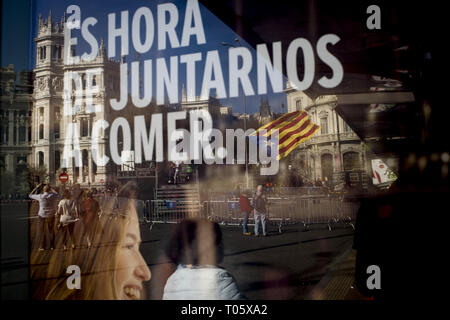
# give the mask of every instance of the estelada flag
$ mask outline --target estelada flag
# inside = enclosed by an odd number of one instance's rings
[[[268,139],[276,129],[279,133],[278,140],[278,153],[277,160],[285,157],[303,142],[312,137],[321,127],[312,122],[305,111],[295,111],[286,114],[275,120],[266,124],[255,131],[253,135],[259,137],[265,135]]]

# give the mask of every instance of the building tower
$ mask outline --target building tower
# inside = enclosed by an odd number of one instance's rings
[[[64,19],[58,23],[53,23],[51,11],[47,19],[43,21],[42,16],[39,16],[38,27],[38,34],[35,39],[36,47],[36,66],[34,70],[35,74],[34,92],[33,96],[34,102],[32,113],[32,163],[36,166],[45,166],[48,170],[51,184],[55,182],[55,173],[60,169],[60,151],[57,146],[57,142],[61,139],[61,119],[63,107],[63,72],[64,38],[63,32],[64,24]]]
[[[120,83],[119,62],[107,58],[104,42],[100,40],[98,55],[89,61],[84,61],[74,64],[64,64],[64,38],[65,16],[60,23],[53,24],[51,12],[45,22],[39,17],[38,34],[35,40],[36,44],[36,57],[33,117],[33,147],[32,154],[34,166],[45,166],[48,170],[51,183],[55,183],[60,172],[65,171],[69,174],[69,184],[78,183],[85,187],[94,186],[102,188],[114,179],[116,167],[112,166],[97,166],[92,156],[92,140],[91,133],[95,120],[105,120],[111,123],[115,116],[106,105],[110,98],[118,98]],[[75,114],[64,114],[64,99],[70,97],[64,94],[64,82],[69,71],[77,73],[81,80],[82,93],[81,98],[81,106]],[[63,161],[65,139],[71,124],[75,128],[80,144],[79,161],[75,161],[72,157],[65,167]],[[86,108],[86,91],[87,81],[91,82],[90,86],[98,87],[98,91],[92,94],[92,104],[101,106],[100,111],[92,112]],[[102,129],[98,141],[100,155],[108,153],[107,147],[110,143]],[[73,84],[70,99],[75,100],[75,84]],[[95,70],[95,75],[88,77],[86,72]],[[71,50],[72,57],[76,54],[74,46]]]

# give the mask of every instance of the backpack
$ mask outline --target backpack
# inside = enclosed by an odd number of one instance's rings
[[[259,212],[264,212],[266,211],[266,207],[265,200],[262,196],[256,196],[255,199],[255,210]]]

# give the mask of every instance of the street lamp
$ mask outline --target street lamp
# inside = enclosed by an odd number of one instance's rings
[[[248,170],[247,151],[247,140],[246,142],[245,162],[245,170],[246,184],[246,188],[249,189],[249,181]],[[244,90],[242,90],[243,94],[244,114],[244,130],[245,134],[247,130],[247,122],[246,103],[246,99]],[[231,44],[225,43],[227,42],[222,42],[221,45],[224,46],[229,46],[235,48],[236,48],[236,46]],[[238,43],[241,47],[242,45],[240,41],[239,38],[235,38],[234,41]]]

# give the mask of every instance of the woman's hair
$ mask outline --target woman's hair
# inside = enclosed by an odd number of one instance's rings
[[[69,199],[71,198],[71,194],[69,190],[67,189],[66,188],[63,192],[62,197],[64,199]]]
[[[223,251],[222,234],[218,224],[205,219],[188,219],[183,221],[177,225],[166,249],[166,253],[170,260],[175,264],[206,265],[217,265],[223,260]]]
[[[99,218],[92,221],[94,230],[91,248],[78,248],[74,250],[54,250],[50,259],[45,283],[35,295],[39,298],[52,299],[81,299],[85,300],[96,299],[112,300],[117,298],[115,283],[115,274],[117,262],[117,251],[125,236],[125,227],[132,217],[132,211],[136,212],[134,201],[129,198],[136,191],[136,187],[131,181],[121,188],[116,201],[109,201],[102,209],[102,214]],[[65,273],[69,265],[78,265],[81,272],[81,290],[68,290],[66,282],[70,274]],[[82,239],[82,234],[75,234],[76,239]],[[118,207],[114,204],[118,203]]]

